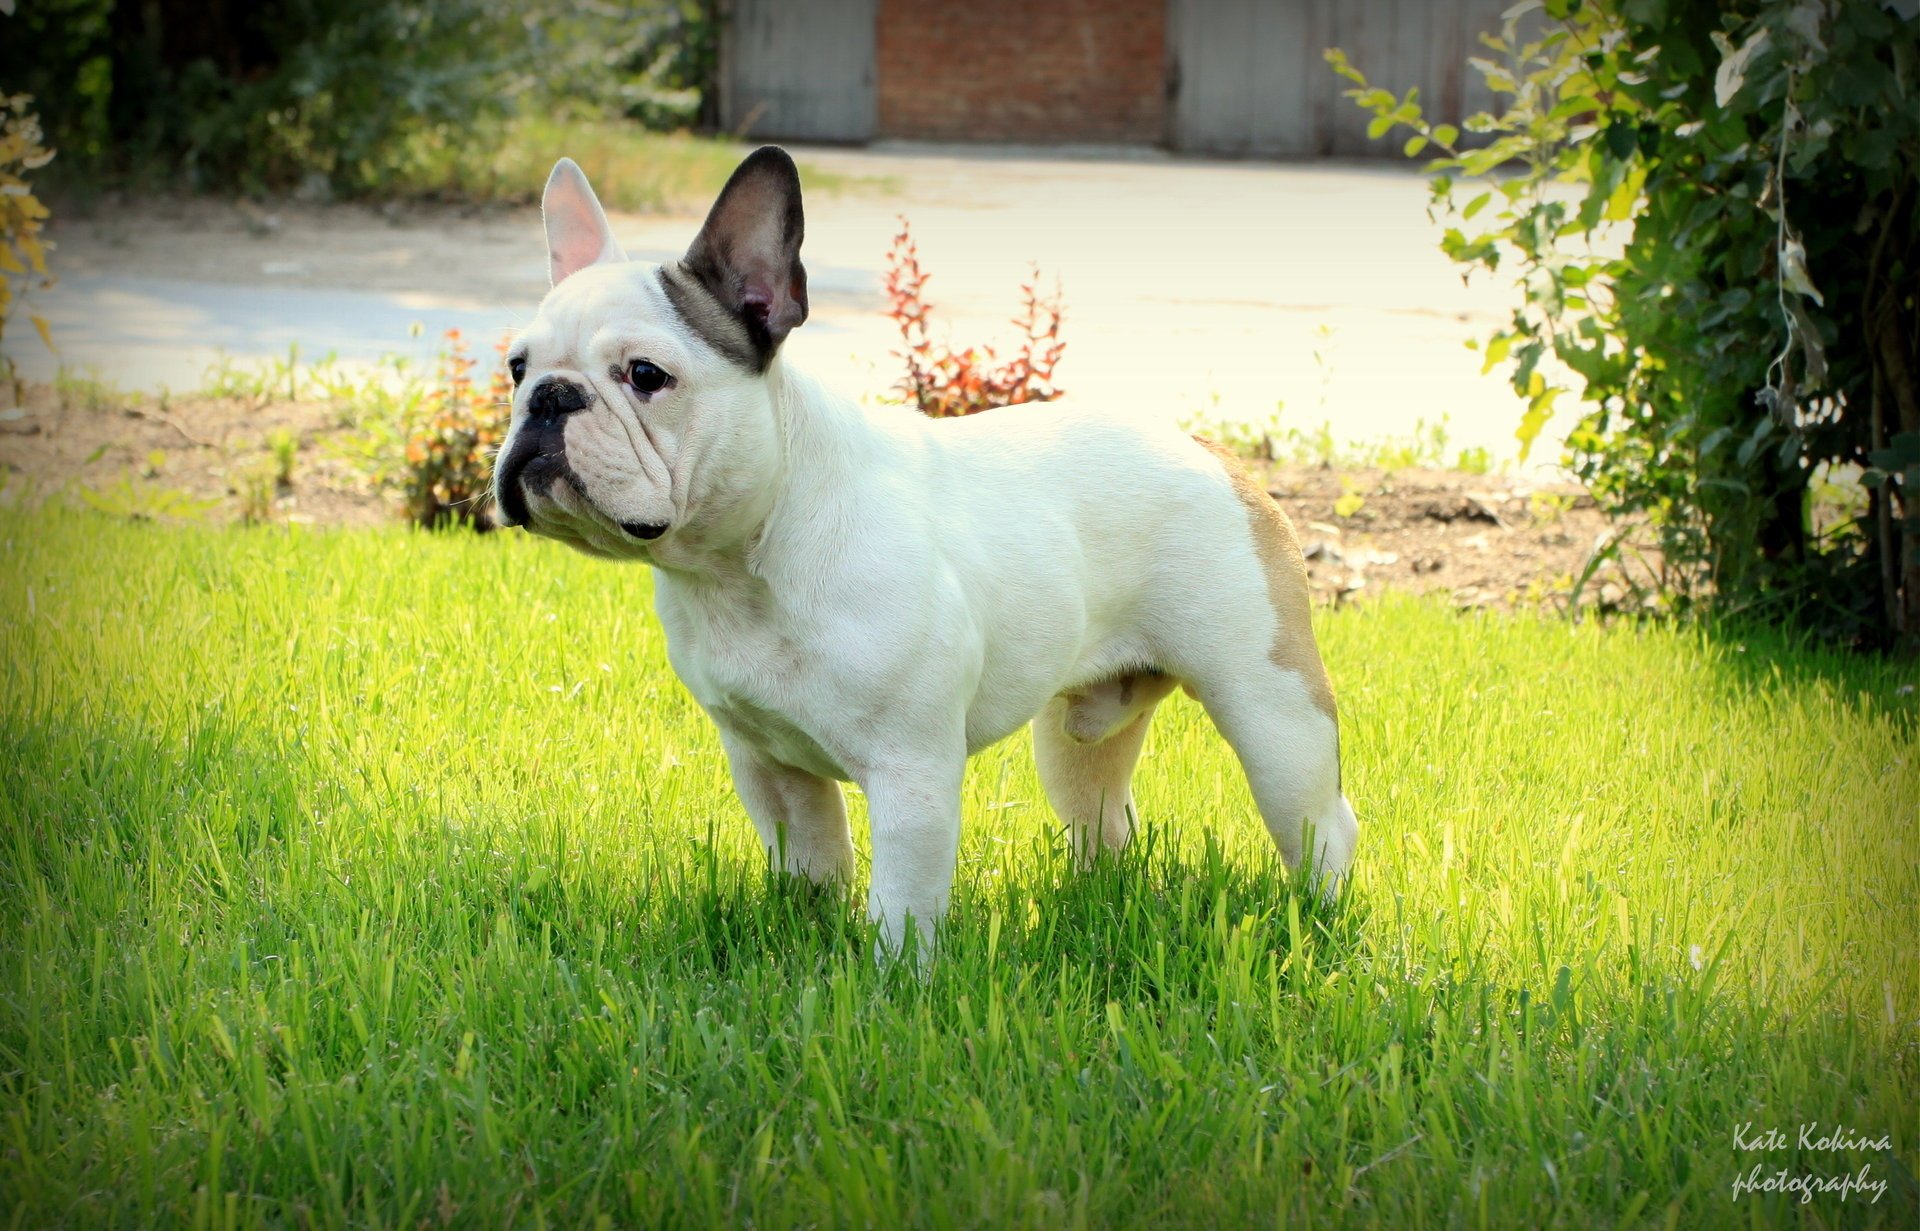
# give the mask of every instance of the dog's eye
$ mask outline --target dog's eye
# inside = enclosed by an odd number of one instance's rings
[[[652,362],[643,359],[633,361],[629,369],[628,376],[634,388],[644,394],[652,394],[664,387],[670,379],[670,375]]]
[[[517,386],[523,381],[526,373],[527,361],[525,357],[516,355],[509,359],[508,366],[513,383]]]

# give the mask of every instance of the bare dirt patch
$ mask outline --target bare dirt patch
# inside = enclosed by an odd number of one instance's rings
[[[165,500],[139,498],[176,492],[199,505],[197,516],[216,521],[240,520],[249,510],[248,483],[275,466],[269,437],[290,432],[298,445],[287,483],[272,484],[267,519],[354,527],[390,523],[399,516],[394,497],[379,490],[355,454],[362,435],[329,403],[261,401],[247,397],[157,399],[101,396],[90,389],[31,386],[21,406],[0,391],[0,467],[15,498],[113,491],[119,512],[164,517]],[[1609,523],[1580,487],[1498,475],[1414,468],[1389,471],[1254,461],[1248,464],[1296,525],[1317,599],[1333,604],[1390,590],[1439,595],[1466,608],[1559,605],[1605,539]],[[1633,592],[1610,560],[1590,580],[1586,597],[1611,607],[1626,604]]]
[[[1269,491],[1296,524],[1316,598],[1335,603],[1391,589],[1441,595],[1463,608],[1559,605],[1608,539],[1609,521],[1578,485],[1434,469],[1342,470],[1321,466],[1252,463]],[[1622,606],[1633,592],[1615,562],[1607,560],[1594,570],[1585,598],[1609,606]]]
[[[269,441],[276,431],[291,433],[297,445],[287,483],[271,482],[264,512],[269,519],[317,524],[374,525],[398,517],[395,499],[380,490],[351,455],[362,434],[326,402],[265,402],[245,397],[158,399],[108,396],[84,385],[75,389],[29,386],[23,403],[14,402],[11,392],[0,392],[0,469],[8,488],[32,499],[91,491],[130,516],[167,517],[161,510],[185,503],[209,521],[239,520],[248,512],[248,480],[278,470]]]

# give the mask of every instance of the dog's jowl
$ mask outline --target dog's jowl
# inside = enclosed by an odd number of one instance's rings
[[[1155,706],[1179,685],[1197,697],[1237,754],[1282,857],[1328,889],[1348,870],[1359,827],[1341,791],[1335,700],[1311,635],[1305,567],[1289,520],[1225,452],[1174,430],[1068,400],[937,421],[898,407],[866,408],[827,392],[785,361],[782,343],[808,317],[800,181],[790,157],[770,146],[751,154],[733,174],[683,259],[661,266],[626,260],[586,179],[570,160],[555,167],[543,203],[553,287],[508,354],[517,391],[494,483],[502,518],[595,555],[651,564],[672,666],[718,726],[745,811],[789,871],[819,880],[851,878],[855,863],[839,781],[858,782],[870,802],[873,850],[869,906],[886,947],[897,950],[914,924],[926,944],[947,906],[961,824],[961,784],[967,757],[1032,721],[1039,775],[1081,861],[1128,842],[1134,821],[1130,782]]]

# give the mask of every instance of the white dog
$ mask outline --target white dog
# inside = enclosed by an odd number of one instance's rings
[[[799,173],[784,150],[765,146],[739,165],[682,261],[657,266],[627,262],[584,175],[570,159],[556,165],[542,201],[553,287],[508,354],[517,392],[494,484],[502,519],[600,556],[650,563],[673,668],[718,726],[738,792],[761,837],[786,870],[819,881],[852,879],[855,858],[838,781],[857,782],[870,802],[873,844],[869,910],[886,948],[898,950],[912,921],[927,944],[948,903],[961,825],[961,783],[967,758],[1031,720],[1040,778],[1080,860],[1127,843],[1134,821],[1130,782],[1154,706],[1178,683],[1198,698],[1241,760],[1264,820],[1286,862],[1328,888],[1348,869],[1359,826],[1341,791],[1335,702],[1311,634],[1305,569],[1289,519],[1221,450],[1171,428],[1147,427],[1064,401],[938,421],[898,407],[867,409],[831,394],[782,361],[780,344],[808,313]]]

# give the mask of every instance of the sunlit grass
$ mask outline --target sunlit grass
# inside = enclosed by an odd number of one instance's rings
[[[960,887],[941,957],[927,981],[878,970],[852,907],[768,882],[710,726],[668,671],[646,576],[519,537],[156,528],[52,510],[0,514],[0,823],[0,1209],[14,1225],[507,1225],[1014,1226],[1910,1224],[1915,1205],[1917,802],[1913,670],[1759,639],[1456,614],[1410,601],[1322,614],[1320,639],[1342,698],[1346,783],[1364,824],[1356,884],[1333,909],[1289,896],[1230,754],[1184,697],[1162,708],[1138,785],[1146,840],[1116,866],[1072,876],[1020,737],[977,758],[968,779]],[[1825,1175],[1867,1168],[1889,1186],[1877,1203],[1731,1194],[1753,1164]],[[1892,1150],[1736,1152],[1733,1133],[1813,1121],[1892,1139]]]
[[[704,211],[752,145],[727,139],[650,131],[635,123],[606,119],[566,120],[518,115],[478,133],[460,134],[456,140],[435,132],[414,138],[385,192],[405,196],[428,196],[473,201],[537,201],[557,158],[567,155],[580,164],[607,209],[643,212],[678,210]],[[802,162],[801,170],[809,191],[835,191],[848,185],[848,178]]]

